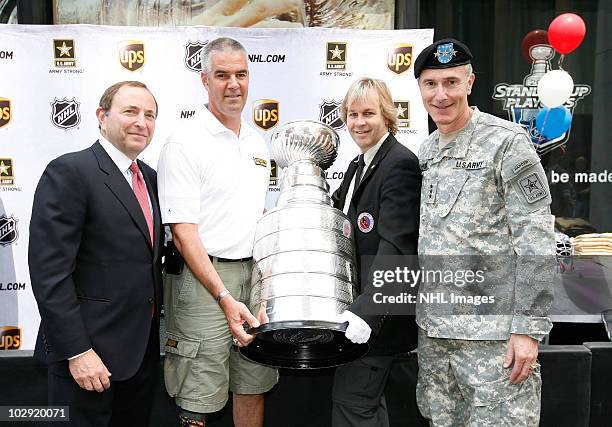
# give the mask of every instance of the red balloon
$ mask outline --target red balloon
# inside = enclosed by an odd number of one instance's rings
[[[586,32],[585,24],[581,17],[572,13],[565,13],[555,18],[551,23],[548,29],[548,36],[551,46],[558,52],[562,54],[567,54],[571,52],[579,46],[583,40]]]
[[[521,46],[521,52],[523,57],[530,63],[534,62],[533,61],[529,54],[529,49],[533,46],[539,44],[549,44],[548,38],[546,30],[536,29],[526,34],[522,41]]]

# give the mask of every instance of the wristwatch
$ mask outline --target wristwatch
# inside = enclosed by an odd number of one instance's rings
[[[218,303],[226,296],[230,294],[230,292],[226,289],[224,288],[215,298]]]

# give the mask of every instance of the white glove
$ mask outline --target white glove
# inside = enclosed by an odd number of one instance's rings
[[[367,323],[361,318],[350,311],[346,310],[338,316],[338,322],[343,323],[348,321],[348,325],[345,334],[346,338],[353,342],[353,343],[360,344],[367,342],[369,338],[371,333],[371,329]]]

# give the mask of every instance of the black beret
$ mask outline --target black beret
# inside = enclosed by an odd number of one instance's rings
[[[454,67],[471,63],[472,55],[468,47],[463,43],[455,39],[449,38],[436,41],[427,47],[419,54],[414,63],[414,72],[415,78],[419,77],[423,69],[438,69]]]

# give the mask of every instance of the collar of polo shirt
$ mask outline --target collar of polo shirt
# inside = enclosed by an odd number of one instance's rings
[[[212,135],[216,135],[228,132],[234,133],[219,121],[208,109],[209,108],[204,108],[202,113],[208,116],[204,123],[207,129]],[[248,126],[246,126],[246,121],[241,116],[241,128],[240,135],[243,136],[243,132],[245,132],[244,136],[245,135],[251,135],[254,131]]]

